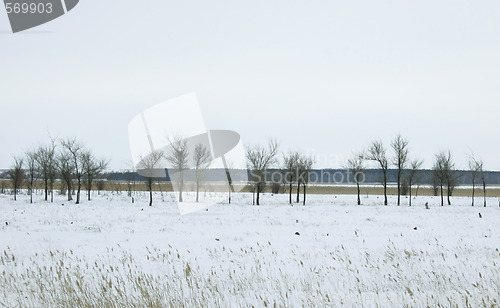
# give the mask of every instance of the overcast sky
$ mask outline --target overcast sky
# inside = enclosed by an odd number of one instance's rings
[[[317,167],[340,167],[352,151],[363,149],[373,140],[381,138],[386,144],[398,133],[409,139],[411,156],[425,159],[424,167],[431,168],[435,152],[449,149],[454,153],[458,167],[466,168],[466,154],[472,150],[484,160],[486,169],[500,170],[500,1],[277,1],[179,1],[81,0],[79,5],[62,17],[29,31],[12,34],[5,10],[0,9],[0,168],[9,168],[13,156],[40,143],[48,142],[50,134],[55,137],[77,137],[86,143],[97,155],[110,158],[112,169],[129,168],[131,160],[127,128],[129,121],[141,111],[165,100],[188,93],[196,93],[208,128],[239,131],[245,144],[262,143],[271,136],[279,140],[282,150],[297,149],[318,156]]]

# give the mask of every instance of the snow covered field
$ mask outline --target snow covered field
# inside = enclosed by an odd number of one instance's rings
[[[133,205],[125,194],[119,195],[110,192],[78,205],[64,201],[64,196],[56,196],[56,203],[44,203],[38,195],[35,204],[28,204],[28,196],[20,196],[16,203],[11,196],[0,194],[0,307],[66,307],[70,306],[121,307],[267,307],[337,306],[356,307],[471,307],[494,307],[500,305],[500,210],[497,198],[488,199],[489,207],[470,207],[470,198],[452,198],[453,206],[439,207],[439,197],[419,197],[413,201],[414,207],[395,206],[395,197],[389,197],[390,206],[383,206],[381,197],[362,197],[363,206],[356,206],[356,196],[308,195],[308,205],[287,205],[287,195],[263,195],[260,206],[251,206],[251,194],[235,194],[232,205],[218,204],[208,210],[181,216],[170,195],[163,199],[157,193],[153,207],[147,207],[147,194],[138,195]],[[430,209],[425,209],[424,203],[429,201]]]

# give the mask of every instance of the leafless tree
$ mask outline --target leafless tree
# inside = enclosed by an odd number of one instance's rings
[[[355,183],[356,183],[357,187],[357,204],[361,206],[360,193],[360,183],[363,181],[364,177],[365,166],[364,163],[365,162],[364,157],[367,156],[363,153],[357,153],[359,154],[355,154],[352,158],[348,159],[347,163],[347,167],[346,165],[348,171],[353,174]]]
[[[477,158],[472,154],[469,157],[469,161],[468,161],[470,173],[471,174],[472,186],[472,206],[474,206],[475,192],[475,188],[476,180],[480,179],[482,186],[483,191],[484,207],[486,207],[486,185],[485,176],[483,168],[483,162],[481,159]]]
[[[441,200],[441,206],[445,205],[444,204],[444,185],[447,189],[447,197],[448,205],[451,205],[451,199],[452,193],[458,182],[458,174],[455,169],[455,165],[453,161],[453,156],[450,151],[447,152],[440,152],[435,156],[435,160],[433,170],[433,175],[440,188]]]
[[[312,157],[304,155],[301,155],[298,164],[300,172],[301,172],[298,178],[300,183],[302,183],[303,189],[303,205],[307,204],[306,203],[306,189],[309,182],[311,170],[314,163],[314,159]]]
[[[136,168],[133,163],[130,163],[131,166],[129,170],[124,171],[126,182],[127,180],[127,191],[128,197],[132,198],[131,199],[131,202],[134,203],[134,199],[136,188]]]
[[[399,134],[395,138],[391,143],[391,146],[394,151],[395,155],[393,161],[394,166],[396,166],[397,170],[397,192],[398,196],[397,205],[400,206],[401,190],[401,183],[403,171],[406,167],[408,160],[408,141]]]
[[[300,188],[301,186],[305,187],[304,182],[308,181],[308,178],[310,173],[310,169],[307,168],[307,161],[308,157],[303,155],[304,154],[298,154],[296,166],[297,187],[296,196],[296,203],[300,203]],[[307,174],[307,179],[306,177]]]
[[[384,205],[388,206],[387,195],[387,179],[388,163],[388,159],[386,154],[386,150],[383,145],[382,141],[373,141],[368,150],[366,158],[369,160],[375,161],[379,166],[382,173],[381,178],[381,184],[383,185],[384,197]]]
[[[234,188],[230,171],[234,169],[234,162],[228,160],[223,156],[224,157],[225,165],[224,164],[226,174],[226,178],[228,182],[228,203],[231,204],[231,200],[232,192],[234,192]]]
[[[483,191],[483,196],[484,206],[485,208],[487,204],[486,197],[486,186],[485,173],[481,165],[481,179]]]
[[[102,173],[106,170],[108,163],[105,159],[99,159],[95,157],[93,153],[89,150],[86,150],[81,153],[81,159],[82,167],[84,175],[86,190],[87,188],[87,197],[89,202],[91,200],[91,196],[92,186],[94,182],[98,177]]]
[[[62,179],[66,184],[67,192],[67,200],[70,201],[72,200],[72,191],[73,187],[72,183],[73,179],[72,178],[74,170],[74,166],[73,161],[71,154],[67,151],[63,151],[58,154],[56,162],[57,167],[60,175]]]
[[[452,196],[454,189],[458,186],[460,175],[460,173],[456,170],[454,161],[453,160],[453,156],[450,151],[448,153],[445,166],[446,188],[447,186],[447,199],[448,205],[451,205],[451,201],[450,197]]]
[[[17,201],[17,194],[19,189],[20,189],[25,176],[24,170],[23,168],[24,162],[23,158],[18,157],[14,157],[14,161],[11,167],[8,172],[9,177],[13,186],[14,200]]]
[[[179,195],[178,201],[183,202],[184,177],[184,172],[189,166],[189,150],[186,139],[179,136],[174,137],[167,149],[165,155],[166,160],[170,163],[171,168],[175,173],[169,173],[171,180],[177,183]]]
[[[412,186],[419,182],[421,178],[420,174],[420,170],[423,163],[423,160],[416,159],[410,162],[410,167],[406,176],[407,184],[408,182],[409,202],[409,206],[412,206]]]
[[[433,168],[433,181],[436,183],[440,190],[441,202],[441,206],[444,206],[444,187],[446,179],[445,163],[446,157],[446,153],[442,152],[438,152],[435,156]]]
[[[68,151],[68,154],[71,158],[74,170],[74,175],[76,179],[77,183],[76,204],[80,204],[80,197],[82,182],[84,174],[84,165],[82,161],[82,155],[85,151],[83,144],[82,144],[74,138],[68,138],[68,139],[60,141],[64,151]]]
[[[43,146],[39,146],[36,153],[36,160],[38,172],[40,175],[44,185],[44,189],[45,201],[48,201],[48,194],[50,188],[51,196],[51,200],[53,203],[53,185],[55,180],[56,174],[56,145],[53,139],[50,144]]]
[[[301,155],[297,152],[291,152],[283,156],[283,165],[284,177],[285,183],[289,185],[289,203],[292,204],[292,197],[293,185],[296,181],[298,177],[298,163],[300,156]]]
[[[471,206],[474,206],[475,200],[475,194],[476,182],[479,176],[480,168],[482,168],[482,165],[479,165],[478,162],[472,153],[469,157],[468,163],[469,167],[469,171],[471,176],[472,187]]]
[[[157,173],[155,169],[159,168],[161,161],[163,157],[163,152],[155,151],[147,156],[141,159],[137,167],[137,168],[141,175],[143,175],[145,183],[150,195],[149,206],[152,206],[153,202],[153,187],[155,182],[155,178],[157,178]]]
[[[260,194],[263,190],[265,186],[266,181],[267,169],[276,161],[276,157],[278,149],[278,143],[274,140],[270,140],[267,147],[257,146],[259,145],[249,146],[246,150],[247,165],[250,172],[250,180],[252,181],[254,188],[254,192],[256,192],[256,204],[260,206]]]
[[[199,191],[200,187],[204,180],[206,175],[206,172],[211,163],[211,156],[210,152],[207,147],[200,143],[195,146],[193,156],[194,166],[195,170],[196,184],[196,202],[199,202]]]
[[[28,191],[30,195],[30,203],[33,203],[33,192],[35,181],[37,177],[37,166],[36,157],[37,153],[36,150],[30,150],[25,153],[26,168],[27,176],[28,187]]]

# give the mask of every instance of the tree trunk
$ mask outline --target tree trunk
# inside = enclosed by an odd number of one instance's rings
[[[290,186],[289,197],[289,203],[292,204],[292,194],[293,184],[294,183],[290,182]]]
[[[397,191],[398,197],[397,202],[397,206],[400,206],[401,187],[400,183],[401,177],[401,169],[398,170],[397,179]]]
[[[306,184],[304,181],[303,186],[303,205],[306,205]]]
[[[257,185],[257,190],[256,201],[256,205],[260,205],[260,192],[261,188],[260,190],[260,185]]]
[[[48,179],[45,179],[44,182],[45,199],[45,201],[48,201]]]
[[[72,198],[71,193],[72,189],[71,180],[67,181],[68,190],[67,193],[68,197],[67,199],[68,201],[72,201]]]
[[[296,199],[296,203],[297,203],[301,202],[299,201],[300,189],[300,183],[301,185],[300,181],[298,181],[297,188]]]
[[[384,174],[384,184],[383,182],[384,190],[384,205],[386,206],[388,205],[387,194],[387,171],[385,171]]]
[[[447,199],[448,205],[451,205],[451,199],[450,201],[451,191],[449,187],[448,186],[447,193]]]
[[[92,184],[92,180],[88,180],[87,183],[87,189],[88,195],[87,197],[88,201],[91,201],[91,196]]]
[[[358,181],[356,181],[357,187],[357,204],[360,205],[361,205],[360,196],[360,186]]]
[[[474,206],[475,190],[475,182],[473,177],[472,182],[472,206]]]
[[[443,190],[443,186],[441,183],[440,188],[441,204],[441,206],[444,206],[444,201]]]
[[[152,206],[153,202],[153,197],[152,186],[149,190],[150,198],[149,202],[149,206]]]
[[[199,183],[197,180],[196,187],[196,201],[194,202],[199,202]]]
[[[387,184],[384,184],[384,205],[386,206],[388,205],[387,192]]]
[[[411,181],[409,181],[408,188],[409,192],[408,190],[409,194],[409,205],[411,208],[412,204],[412,186]]]
[[[55,202],[54,201],[54,197],[53,184],[51,184],[51,203]]]
[[[256,185],[253,186],[252,195],[252,205],[255,205],[255,197]]]
[[[77,193],[77,197],[76,204],[79,204],[80,203],[80,199],[81,185],[81,179],[79,178],[78,177]]]
[[[179,202],[183,202],[183,196],[182,196],[184,181],[184,177],[183,172],[182,170],[180,174],[179,189]]]
[[[484,202],[484,206],[485,208],[487,204],[486,199],[486,184],[484,179],[482,183],[483,185],[483,194]]]

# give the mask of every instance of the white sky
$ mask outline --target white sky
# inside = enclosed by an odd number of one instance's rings
[[[240,133],[245,143],[264,143],[269,136],[278,139],[284,151],[294,148],[319,155],[317,167],[341,167],[350,152],[366,147],[372,140],[380,138],[387,144],[399,132],[410,141],[411,155],[425,160],[425,167],[430,168],[436,151],[451,149],[459,167],[466,168],[466,155],[471,149],[484,160],[486,169],[500,170],[499,113],[500,107],[500,1],[277,1],[179,1],[81,0],[80,4],[67,15],[27,32],[12,35],[5,10],[0,9],[0,168],[9,168],[13,156],[39,143],[48,141],[48,133],[57,137],[77,136],[98,154],[110,158],[112,169],[126,169],[131,163],[127,132],[128,121],[144,109],[171,98],[193,92],[197,94],[208,129],[231,129]]]

